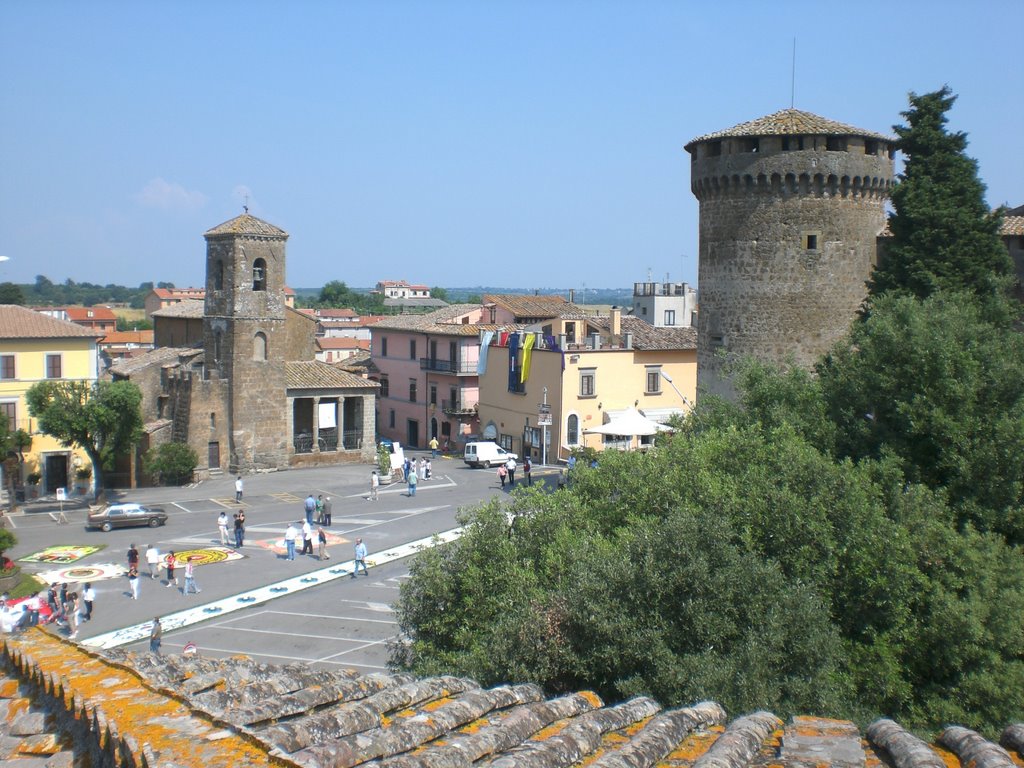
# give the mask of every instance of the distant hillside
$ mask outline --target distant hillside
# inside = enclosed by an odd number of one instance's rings
[[[631,303],[632,288],[588,288],[584,289],[554,288],[515,288],[480,286],[473,287],[455,287],[445,288],[448,301],[452,303],[466,302],[470,297],[477,297],[487,294],[521,294],[560,295],[568,299],[571,291],[574,291],[574,301],[578,304],[625,305]],[[320,292],[320,288],[295,288],[296,294],[301,297],[317,297]],[[369,293],[372,288],[352,287],[353,292]]]

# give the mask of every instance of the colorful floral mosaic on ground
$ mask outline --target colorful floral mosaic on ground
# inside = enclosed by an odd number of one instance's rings
[[[242,559],[244,555],[237,551],[226,547],[214,546],[194,549],[180,550],[175,550],[175,568],[184,568],[187,561],[191,560],[194,567],[216,564]],[[165,557],[167,553],[162,551],[161,558]]]
[[[126,569],[123,565],[108,563],[75,566],[55,569],[35,574],[35,578],[45,585],[55,583],[73,583],[94,582],[123,577],[126,573]]]
[[[105,545],[60,545],[49,547],[43,550],[19,558],[19,562],[36,562],[50,564],[69,564],[102,550]]]

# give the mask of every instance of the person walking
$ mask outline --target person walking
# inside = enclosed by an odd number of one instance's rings
[[[60,619],[65,622],[67,621],[67,617],[69,605],[69,591],[67,583],[61,583],[58,597],[60,608]]]
[[[368,573],[366,562],[368,552],[366,546],[361,538],[357,538],[354,549],[354,566],[351,578],[355,579],[358,574],[359,568],[361,566],[366,577]]]
[[[129,567],[128,577],[131,595],[130,593],[131,599],[138,600],[140,587],[139,572],[136,566]]]
[[[407,483],[411,471],[412,465],[412,461],[407,456],[403,464],[403,478]]]
[[[173,550],[168,553],[165,559],[165,564],[167,576],[167,587],[175,586],[176,588],[178,583],[175,574],[176,556]]]
[[[501,488],[505,488],[507,476],[508,474],[506,464],[499,464],[497,471],[497,475],[501,485]]]
[[[186,560],[185,571],[185,578],[183,590],[183,594],[187,596],[191,589],[195,594],[199,594],[201,590],[197,585],[194,574],[194,567],[193,560],[196,559],[195,556],[191,556]]]
[[[228,525],[229,521],[226,510],[222,510],[219,515],[217,521],[220,537],[221,544],[226,546],[229,542],[228,535]]]
[[[310,493],[305,500],[304,505],[306,523],[312,524],[313,520],[313,515],[316,505],[315,499],[312,493]]]
[[[311,556],[313,555],[313,533],[311,524],[308,522],[304,522],[302,528],[303,547],[300,554],[305,555],[307,554]]]
[[[61,617],[61,610],[58,601],[58,587],[57,583],[52,583],[48,589],[47,594],[46,601],[50,611],[50,621],[53,622],[59,621]]]
[[[245,516],[244,511],[240,511],[235,514],[233,523],[236,548],[241,549],[244,543],[245,525]]]
[[[150,652],[159,655],[162,642],[162,625],[159,617],[154,617],[150,635]]]
[[[323,521],[323,526],[330,527],[332,524],[332,504],[330,496],[324,498],[322,513]]]
[[[425,479],[432,479],[432,462],[430,458],[425,461]]]
[[[431,454],[432,458],[436,458],[439,444],[435,435],[429,442],[429,446],[431,450]]]
[[[315,521],[316,525],[323,525],[323,494],[318,495],[315,506]]]
[[[242,476],[238,475],[235,481],[235,501],[240,504],[242,502],[243,494],[243,483]]]
[[[95,599],[95,592],[91,584],[92,583],[85,583],[82,594],[84,609],[83,619],[86,621],[91,621],[93,610],[93,606]]]
[[[129,569],[134,566],[137,570],[139,563],[139,553],[134,543],[131,543],[127,555],[128,565]]]
[[[284,539],[287,552],[286,559],[293,561],[295,558],[295,542],[298,532],[293,523],[289,523],[284,535]]]
[[[369,500],[377,501],[379,497],[379,491],[380,479],[377,470],[373,470],[371,473],[370,482],[370,493]]]
[[[69,639],[74,639],[77,637],[79,624],[81,616],[81,609],[79,601],[79,597],[76,592],[72,592],[69,596],[69,606],[70,610],[68,616]]]
[[[326,549],[327,541],[326,534],[322,527],[318,527],[317,531],[318,547],[318,560],[323,561],[323,560],[330,559]]]
[[[420,479],[423,480],[427,479],[427,461],[425,457],[420,457],[419,464],[419,469]]]
[[[158,573],[161,559],[158,548],[151,544],[148,544],[145,555],[148,569],[151,579],[156,579],[160,576]]]
[[[515,482],[515,473],[517,465],[515,459],[510,456],[506,463],[506,467],[508,474],[508,478],[510,487],[513,487]]]
[[[524,458],[523,467],[523,473],[528,485],[532,486],[532,465],[529,457],[528,456]]]
[[[408,481],[409,497],[415,497],[416,493],[416,488],[418,483],[418,479],[415,470],[409,474]]]

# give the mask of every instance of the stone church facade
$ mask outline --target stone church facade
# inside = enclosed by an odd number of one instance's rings
[[[188,443],[199,457],[198,476],[219,471],[243,473],[374,459],[376,383],[315,360],[315,320],[285,304],[286,232],[247,213],[206,231],[206,292],[204,302],[178,308],[174,318],[154,317],[154,322],[202,322],[202,340],[185,347],[163,347],[110,369],[114,378],[135,380],[143,391],[143,414],[150,447],[169,441]],[[157,338],[169,336],[157,330]]]
[[[894,180],[895,138],[832,121],[807,112],[789,109],[694,139],[685,146],[691,157],[691,188],[700,205],[699,240],[698,389],[701,394],[733,395],[728,372],[729,363],[747,355],[780,364],[810,365],[844,335],[867,294],[866,283],[876,262],[876,239],[885,227],[885,203]]]

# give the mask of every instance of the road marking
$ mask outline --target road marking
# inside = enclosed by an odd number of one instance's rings
[[[212,652],[233,655],[243,654],[250,657],[265,657],[273,659],[286,659],[295,661],[312,662],[319,661],[316,657],[293,656],[276,653],[262,653],[241,649],[229,649],[207,646],[203,645],[200,650],[204,652]],[[378,670],[387,670],[386,666],[366,664],[355,662],[346,662],[325,660],[321,663],[344,667],[357,667]]]
[[[378,641],[368,641],[357,647],[344,651],[328,655],[317,659],[317,661],[329,662],[332,659],[358,652],[370,647],[387,644],[398,637],[398,634]]]
[[[270,496],[282,502],[289,503],[302,503],[303,499],[298,497],[293,494],[286,492],[280,492],[276,493],[271,493]]]
[[[260,615],[272,614],[274,615],[295,616],[314,619],[338,620],[395,625],[398,622],[394,620],[369,619],[370,618],[347,616],[339,616],[323,614],[312,614],[296,612],[286,612],[271,610],[260,612]],[[343,601],[340,602],[348,602],[356,604],[362,603],[362,601]],[[241,619],[247,617],[238,617]]]
[[[336,640],[341,642],[362,643],[368,643],[372,644],[379,641],[368,641],[363,638],[351,638],[333,635],[323,635],[272,630],[268,630],[243,627],[232,627],[230,631],[237,632],[246,632],[255,634],[282,635],[292,637],[305,638],[321,640]]]
[[[351,578],[355,561],[349,559],[318,570],[297,575],[281,581],[163,616],[160,621],[167,633],[271,601],[276,598],[288,595],[343,578]],[[384,550],[367,559],[367,565],[373,568],[405,558],[425,549],[456,540],[462,535],[463,529],[459,527]],[[112,648],[135,642],[148,637],[153,623],[148,621],[82,640],[81,645],[96,648]]]

